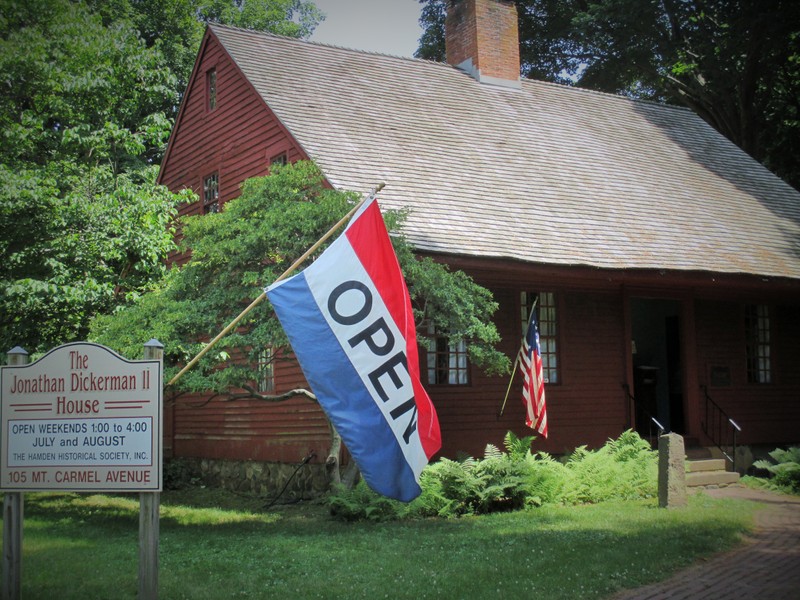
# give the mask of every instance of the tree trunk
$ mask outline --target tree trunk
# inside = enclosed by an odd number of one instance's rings
[[[342,483],[346,489],[352,489],[358,482],[360,478],[360,471],[355,461],[351,460],[348,464],[346,468],[344,474],[342,478]]]
[[[340,455],[342,443],[341,438],[332,423],[329,422],[331,433],[331,445],[326,462],[326,469],[329,479],[329,489],[332,491],[342,483],[340,471]]]
[[[332,491],[341,485],[348,489],[352,489],[360,479],[360,471],[355,461],[351,460],[342,473],[340,457],[343,444],[341,438],[332,423],[329,422],[331,433],[331,445],[326,462],[326,469],[329,479],[329,489]]]

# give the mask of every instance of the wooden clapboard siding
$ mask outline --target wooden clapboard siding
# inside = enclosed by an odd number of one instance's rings
[[[291,162],[306,157],[214,38],[206,37],[199,54],[193,77],[190,81],[158,180],[173,190],[191,188],[201,197],[199,202],[181,208],[181,215],[202,214],[202,179],[215,172],[219,174],[220,200],[222,204],[239,196],[241,183],[251,177],[268,174],[270,158],[285,153]],[[255,401],[226,402],[222,399],[208,400],[208,396],[183,396],[170,409],[165,435],[172,454],[180,456],[282,461],[293,462],[303,457],[311,448],[324,457],[330,442],[330,431],[324,415],[317,405],[303,397],[275,404]],[[298,387],[307,387],[296,363],[276,363],[275,376],[277,394]],[[217,108],[211,112],[206,109],[205,73],[212,68],[217,71]],[[172,261],[181,264],[188,258],[184,255],[174,255]]]
[[[188,188],[194,191],[201,200],[180,208],[180,216],[202,214],[203,179],[214,173],[219,174],[219,196],[221,205],[239,196],[241,183],[251,177],[267,175],[270,159],[285,152],[289,161],[306,158],[302,150],[292,138],[218,43],[212,35],[204,40],[173,131],[158,181],[175,191]],[[206,72],[213,68],[217,71],[217,106],[212,112],[206,109]],[[170,257],[171,263],[184,264],[189,255],[177,253]]]
[[[797,306],[771,305],[771,340],[773,382],[768,384],[747,383],[744,313],[745,301],[697,301],[698,356],[702,384],[707,385],[709,394],[743,429],[740,439],[742,444],[796,443],[798,439],[798,424],[800,420],[800,378],[797,367],[800,356],[799,346],[800,325]],[[726,367],[730,373],[730,385],[713,385],[709,378],[712,367]]]
[[[299,397],[277,403],[254,400],[238,400],[233,402],[197,395],[179,398],[174,407],[174,440],[175,454],[179,456],[204,457],[247,460],[297,461],[312,449],[320,456],[325,456],[330,445],[330,431],[326,418],[317,404],[307,398]],[[307,387],[295,363],[280,362],[275,366],[276,392],[280,393],[299,387]]]
[[[518,296],[523,289],[555,292],[558,312],[560,373],[562,382],[545,387],[550,434],[547,440],[539,436],[535,443],[536,449],[560,453],[584,444],[595,447],[616,436],[628,426],[625,395],[621,386],[626,377],[623,353],[622,301],[620,294],[609,294],[565,292],[555,289],[542,282],[533,282],[528,286],[511,289],[493,289],[494,296],[500,305],[495,320],[503,340],[502,349],[510,357],[515,357],[521,341]],[[501,447],[505,433],[510,430],[520,436],[533,434],[524,425],[524,412],[521,400],[521,376],[517,373],[502,417],[497,417],[508,383],[508,377],[486,377],[473,367],[470,386],[432,386],[430,394],[438,412],[442,428],[443,454],[453,456],[461,451],[473,455],[481,455],[487,442]]]

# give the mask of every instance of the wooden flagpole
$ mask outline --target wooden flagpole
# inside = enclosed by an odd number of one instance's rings
[[[498,419],[502,416],[505,408],[510,391],[519,363],[519,351],[515,360],[514,367],[509,382],[505,396],[501,407],[497,414]],[[527,335],[527,330],[530,326],[530,321],[534,313],[536,306],[538,302],[538,296],[532,305],[527,328],[524,335]]]
[[[313,245],[273,282],[273,284],[284,279],[295,270],[344,224],[348,221],[357,210],[367,201],[373,197],[385,187],[385,183],[380,183],[371,193],[359,202],[343,217],[334,225]],[[249,305],[214,338],[179,372],[167,383],[168,386],[174,384],[189,370],[222,338],[226,335],[252,310],[266,298],[266,292],[263,292]]]
[[[502,416],[505,408],[512,384],[516,373],[519,362],[519,352],[514,364],[514,368],[511,375],[505,396],[501,407],[497,414],[498,419]]]

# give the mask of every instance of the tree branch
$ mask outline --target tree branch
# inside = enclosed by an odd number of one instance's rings
[[[205,406],[217,399],[221,399],[222,402],[231,402],[241,400],[257,400],[272,403],[276,403],[288,400],[295,397],[302,396],[316,403],[318,398],[310,391],[302,388],[293,389],[281,394],[275,395],[271,395],[261,394],[249,386],[243,386],[244,392],[222,392],[214,394],[202,402],[189,404],[193,408],[197,408]]]

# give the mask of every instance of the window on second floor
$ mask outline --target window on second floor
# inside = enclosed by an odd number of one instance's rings
[[[219,177],[218,172],[204,177],[203,182],[203,213],[214,213],[219,212]]]
[[[208,111],[212,111],[216,108],[217,102],[217,76],[216,69],[213,68],[206,72],[206,87],[207,109]]]
[[[561,379],[560,368],[558,357],[558,324],[555,294],[551,292],[521,292],[520,299],[521,315],[521,336],[526,334],[529,321],[531,308],[535,305],[538,326],[543,375],[545,383],[552,384],[560,383]]]
[[[274,393],[275,389],[274,354],[273,348],[270,347],[262,350],[259,354],[259,360],[257,368],[257,388],[260,393]]]
[[[771,341],[770,315],[768,305],[746,305],[745,312],[747,374],[748,383],[771,383],[772,379],[771,358],[771,353],[770,349]]]
[[[454,342],[437,332],[432,324],[428,324],[428,340],[426,357],[427,377],[428,384],[465,385],[469,383],[468,376],[468,366],[466,342],[462,341]]]
[[[270,166],[275,165],[286,165],[288,162],[288,157],[286,152],[283,152],[270,158]]]

